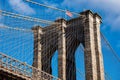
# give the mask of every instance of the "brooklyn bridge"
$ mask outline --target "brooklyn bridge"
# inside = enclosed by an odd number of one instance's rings
[[[9,11],[4,10],[0,10],[0,15],[4,17],[4,22],[0,24],[0,80],[79,80],[112,80],[109,74],[104,67],[104,54],[103,48],[108,47],[112,55],[113,56],[120,62],[119,58],[110,44],[104,35],[101,31],[100,28],[102,21],[102,20],[101,16],[97,13],[93,12],[90,10],[86,10],[79,13],[69,12],[67,14],[68,16],[72,16],[73,14],[78,15],[67,20],[65,17],[63,17],[58,18],[53,21],[27,16],[21,14],[17,14]],[[35,2],[33,2],[30,0],[26,0],[26,1],[35,5],[46,7],[50,8],[57,9],[52,7],[43,5]],[[76,65],[80,63],[82,63],[83,68],[81,71]],[[81,55],[76,55],[76,51],[79,47],[80,51],[77,52]],[[54,72],[56,71],[57,76],[52,74],[54,70]],[[66,11],[62,10],[59,11],[65,12]],[[18,26],[23,26],[22,28]],[[57,55],[57,57],[54,56]],[[52,58],[55,57],[54,59]]]

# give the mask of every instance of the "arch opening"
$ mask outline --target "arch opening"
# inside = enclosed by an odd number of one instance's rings
[[[51,74],[56,77],[58,77],[58,50],[56,50],[53,54],[51,60],[51,66],[52,70]]]
[[[76,80],[85,80],[85,70],[84,57],[84,53],[83,46],[84,45],[80,44],[79,45],[76,49],[75,53],[75,57],[76,71]]]

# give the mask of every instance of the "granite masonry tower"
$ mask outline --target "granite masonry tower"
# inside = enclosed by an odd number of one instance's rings
[[[58,77],[62,80],[76,80],[76,76],[75,51],[77,47],[81,44],[84,46],[84,53],[85,71],[85,79],[88,80],[104,80],[104,70],[102,53],[101,48],[100,26],[101,22],[101,17],[96,13],[91,12],[90,10],[85,10],[87,11],[81,12],[79,17],[68,20],[62,19],[55,20],[56,24],[52,24],[48,26],[43,28],[39,26],[36,26],[32,28],[32,29],[34,33],[34,53],[33,66],[50,74],[51,74],[51,61],[53,54],[57,49],[58,51]],[[39,78],[38,80],[40,80]]]

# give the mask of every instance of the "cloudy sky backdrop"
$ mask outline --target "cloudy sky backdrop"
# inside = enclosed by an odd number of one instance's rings
[[[120,0],[33,0],[43,4],[47,4],[47,5],[59,8],[66,10],[68,10],[79,13],[80,12],[90,9],[91,10],[94,12],[97,12],[102,18],[101,32],[105,35],[108,40],[116,52],[119,57],[120,55]],[[28,3],[23,0],[0,0],[0,9],[13,12],[20,14],[26,15],[28,16],[37,17],[43,19],[50,20],[54,20],[60,17],[69,18],[67,17],[66,17],[65,13],[58,11],[50,9],[43,7],[38,6],[30,3]],[[105,65],[108,73],[109,73],[113,80],[120,80],[119,73],[120,75],[120,64],[116,59],[114,63],[114,60],[111,64],[107,64],[110,63],[114,58],[115,60],[115,57],[111,59],[106,58],[109,54],[109,52],[103,51],[106,52],[102,55],[104,56],[106,61],[107,62],[104,62]],[[0,25],[7,25],[3,23],[1,22],[5,19],[4,17],[0,15]],[[112,65],[118,65],[114,67]],[[110,54],[112,57],[113,55],[110,53]],[[79,51],[78,49],[76,52]]]

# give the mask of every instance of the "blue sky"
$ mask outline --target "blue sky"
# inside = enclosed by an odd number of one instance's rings
[[[52,6],[63,9],[67,9],[74,12],[78,12],[78,13],[89,9],[95,12],[99,13],[102,18],[101,32],[104,34],[109,41],[112,46],[120,57],[120,7],[120,0],[33,0],[35,1]],[[28,3],[22,0],[0,0],[0,9],[17,13],[30,16],[37,17],[43,19],[50,20],[54,20],[58,18],[59,17],[63,17],[68,19],[69,17],[66,16],[65,13],[58,11],[50,9],[43,7],[42,7]],[[108,72],[111,77],[112,75],[112,79],[115,80],[120,80],[119,73],[120,75],[120,64],[112,54],[109,50],[108,48],[103,46],[103,56],[105,61],[104,62],[106,72]],[[5,25],[9,23],[1,22],[5,20],[5,17],[0,16],[0,25]],[[11,26],[15,26],[19,24],[11,24]],[[31,26],[29,26],[30,24],[27,23],[28,25],[30,29],[34,24]],[[79,49],[77,49],[76,54],[79,52]],[[23,24],[21,24],[22,28],[23,26]],[[29,28],[27,27],[25,27],[24,25],[24,28]],[[81,64],[77,65],[80,66],[80,65]],[[25,22],[24,24],[26,24]]]

